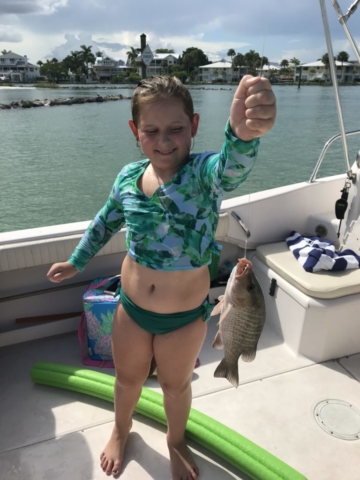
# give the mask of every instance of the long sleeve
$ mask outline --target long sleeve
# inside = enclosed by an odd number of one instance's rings
[[[220,154],[211,155],[206,162],[202,162],[201,173],[201,178],[206,189],[212,190],[219,194],[231,191],[244,181],[254,166],[257,156],[260,141],[258,137],[248,142],[243,141],[234,136],[230,128],[230,120],[228,120],[225,129],[225,140]]]
[[[98,213],[85,232],[78,245],[71,256],[68,261],[79,271],[83,271],[87,264],[100,250],[110,239],[124,225],[125,221],[124,215],[120,200],[119,185],[121,172],[115,181],[112,189],[105,205]]]

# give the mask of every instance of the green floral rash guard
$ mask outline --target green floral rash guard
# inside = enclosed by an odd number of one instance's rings
[[[223,193],[234,189],[247,178],[256,160],[260,139],[244,142],[233,135],[228,121],[225,130],[225,140],[220,153],[208,152],[190,155],[188,162],[181,167],[170,181],[160,186],[150,198],[139,190],[137,182],[149,164],[148,159],[131,163],[124,167],[116,179],[111,192],[106,203],[89,226],[69,260],[78,271],[82,271],[88,262],[109,240],[126,223],[126,245],[128,254],[140,265],[157,270],[171,271],[195,269],[211,263],[213,253],[219,254],[221,246],[214,241]]]

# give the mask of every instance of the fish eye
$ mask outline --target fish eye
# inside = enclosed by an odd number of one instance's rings
[[[247,288],[247,289],[249,292],[255,289],[255,285],[254,284],[250,284]]]

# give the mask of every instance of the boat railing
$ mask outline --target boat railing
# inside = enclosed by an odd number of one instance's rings
[[[330,144],[337,138],[341,136],[346,166],[346,171],[349,179],[353,180],[354,176],[351,170],[346,137],[357,132],[350,132],[347,134],[345,130],[342,112],[338,85],[336,68],[333,51],[330,31],[325,4],[325,0],[319,0],[327,46],[329,63],[332,82],[334,90],[336,104],[340,129],[340,135],[338,135],[329,140]],[[347,22],[351,16],[356,10],[360,0],[356,0],[350,7],[345,15],[343,13],[337,0],[330,0],[334,8],[340,23],[344,30],[350,44],[359,63],[360,63],[360,52],[347,26]],[[314,172],[310,180],[310,182],[314,181],[313,175],[317,173],[316,166]],[[324,154],[323,156],[323,151],[319,159],[321,158],[320,165]],[[325,153],[329,145],[325,145]]]
[[[320,154],[314,169],[310,177],[309,182],[310,183],[314,183],[319,170],[323,160],[325,156],[328,149],[333,142],[338,139],[343,135],[340,133],[330,138],[325,144]],[[346,132],[345,135],[346,137],[355,135],[360,134],[360,130],[356,130],[354,131]],[[348,172],[348,176],[350,176],[351,168],[349,168],[347,174]]]

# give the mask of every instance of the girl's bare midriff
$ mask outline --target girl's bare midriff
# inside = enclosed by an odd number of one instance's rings
[[[209,271],[207,266],[202,267],[192,270],[185,270],[172,272],[168,272],[150,269],[140,265],[127,255],[123,263],[121,271],[121,282],[125,293],[137,306],[150,311],[158,313],[173,313],[190,310],[196,308],[202,304],[208,294],[210,283]]]

